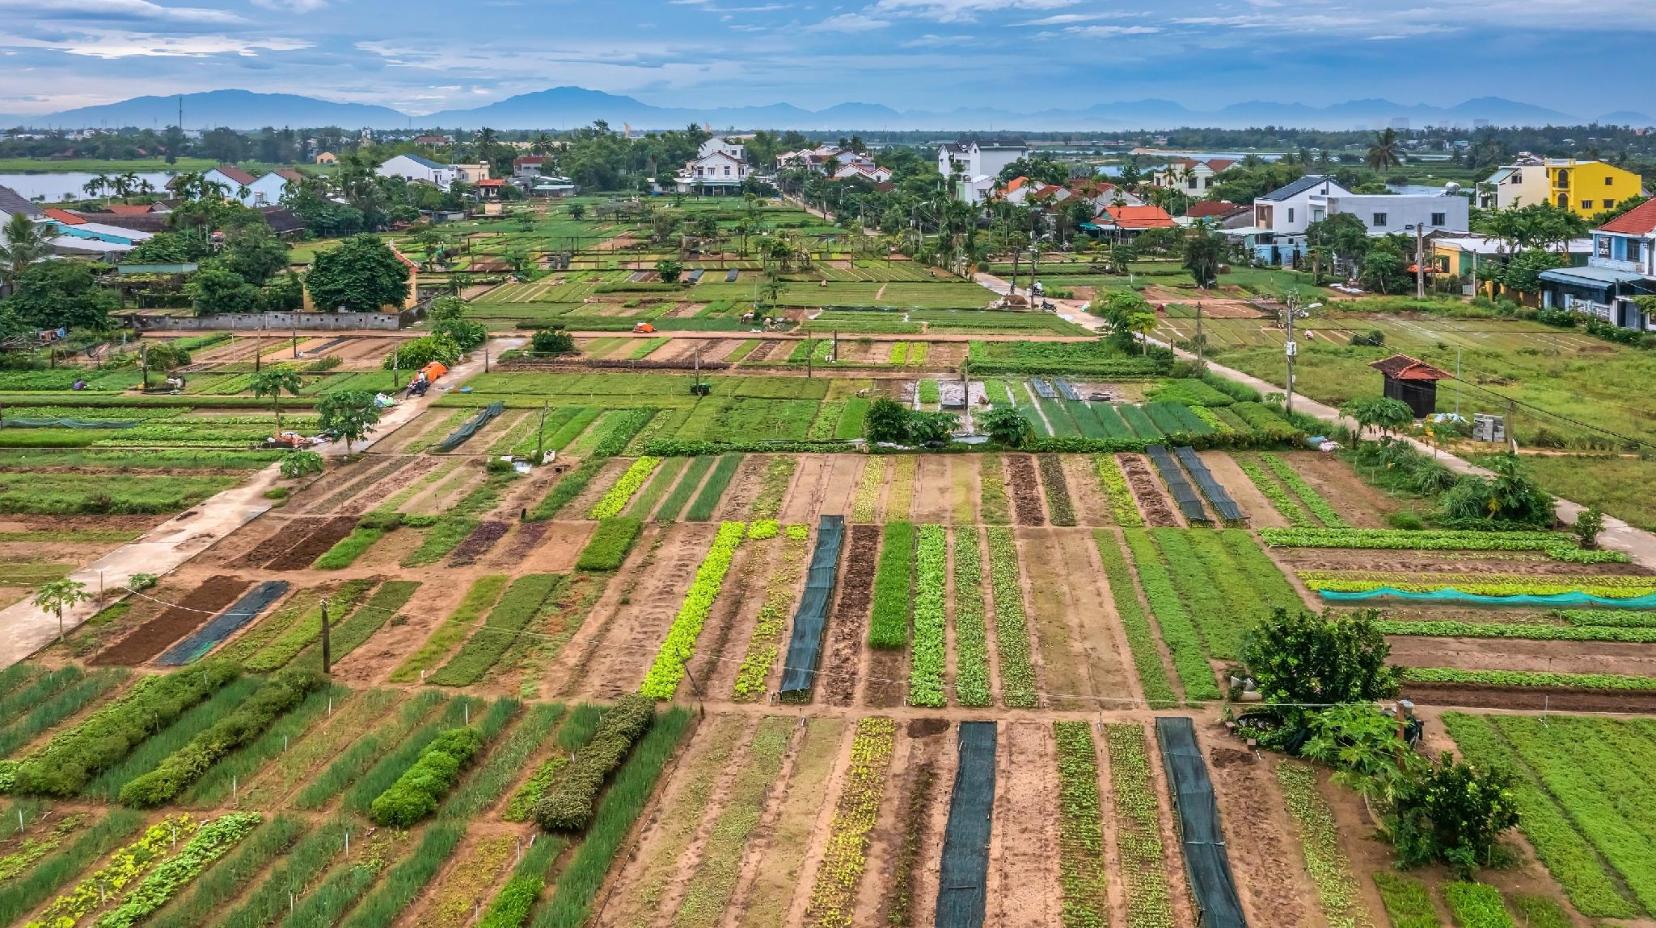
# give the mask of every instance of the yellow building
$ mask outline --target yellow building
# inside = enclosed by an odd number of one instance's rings
[[[1479,205],[1485,208],[1509,208],[1547,202],[1588,219],[1623,202],[1641,194],[1643,183],[1640,175],[1600,161],[1579,161],[1572,159],[1534,159],[1530,162],[1505,166],[1485,181]]]

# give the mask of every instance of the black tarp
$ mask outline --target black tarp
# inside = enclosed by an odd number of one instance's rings
[[[501,414],[505,408],[502,402],[495,402],[486,407],[464,423],[437,445],[437,452],[448,452],[466,441],[491,420]]]
[[[953,786],[941,858],[936,923],[937,928],[981,928],[985,920],[988,853],[996,780],[997,727],[995,722],[961,722],[959,729],[959,761]]]
[[[1246,928],[1229,863],[1220,817],[1206,763],[1198,745],[1192,720],[1184,717],[1158,717],[1156,721],[1157,736],[1176,811],[1190,886],[1202,928]]]
[[[804,702],[808,700],[814,682],[844,535],[844,516],[824,514],[819,522],[816,544],[807,573],[807,582],[794,618],[792,633],[784,665],[780,694],[784,701]]]

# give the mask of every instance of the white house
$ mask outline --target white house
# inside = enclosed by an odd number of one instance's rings
[[[1593,230],[1592,249],[1587,265],[1545,270],[1539,276],[1547,289],[1543,291],[1544,306],[1559,307],[1592,316],[1620,327],[1644,331],[1656,331],[1656,321],[1638,300],[1656,294],[1656,200],[1650,200]]]
[[[745,157],[745,150],[741,145],[718,139],[710,139],[702,145],[697,157],[686,163],[675,178],[676,192],[709,195],[736,194],[750,173],[750,169]]]
[[[1237,163],[1231,159],[1180,159],[1158,169],[1151,173],[1151,183],[1158,188],[1176,189],[1192,197],[1205,197],[1218,182],[1217,176]]]
[[[877,184],[889,182],[892,176],[891,171],[866,160],[858,160],[842,164],[832,176],[836,180],[844,180],[852,178],[862,178]]]
[[[1427,235],[1442,230],[1466,230],[1469,226],[1470,200],[1452,186],[1433,194],[1398,194],[1356,195],[1327,175],[1308,175],[1255,199],[1253,206],[1253,227],[1232,231],[1251,238],[1257,258],[1271,264],[1292,264],[1306,252],[1305,231],[1310,224],[1341,213],[1357,216],[1371,237],[1398,233]]]
[[[1027,155],[1030,148],[1021,140],[983,141],[975,139],[965,139],[941,146],[938,151],[938,168],[940,173],[946,176],[958,173],[970,179],[985,175],[993,177],[1009,164]]]
[[[445,189],[451,186],[454,181],[460,178],[460,171],[457,166],[438,163],[417,155],[401,154],[388,159],[377,168],[375,173],[381,177],[400,177],[412,182],[423,182]]]
[[[295,187],[304,180],[303,176],[291,169],[277,169],[257,178],[248,188],[251,197],[243,201],[245,205],[257,207],[278,205],[290,187]]]
[[[253,187],[258,182],[254,175],[233,165],[221,164],[202,175],[205,182],[221,185],[224,189],[226,198],[236,200],[245,206],[254,205]]]

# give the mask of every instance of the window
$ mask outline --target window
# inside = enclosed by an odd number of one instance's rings
[[[1608,210],[1613,208],[1617,202],[1615,199],[1607,198],[1602,201],[1603,209]]]
[[[1198,189],[1198,179],[1195,177],[1191,177],[1188,181],[1188,185],[1189,189]]]
[[[1440,212],[1436,212],[1431,214],[1430,224],[1438,227],[1442,227],[1447,225],[1446,213]]]
[[[1287,221],[1292,224],[1295,220],[1295,208],[1291,207],[1288,210],[1288,216]]]
[[[724,175],[729,177],[730,173],[730,168],[727,164],[724,168]]]
[[[1377,212],[1372,214],[1372,219],[1371,226],[1378,228],[1386,227],[1388,223],[1388,214],[1383,212]]]
[[[1581,208],[1585,210],[1593,209],[1594,204],[1594,200],[1583,200],[1581,203]]]
[[[1639,239],[1630,238],[1625,240],[1626,244],[1626,256],[1625,260],[1632,262],[1638,262],[1641,257],[1641,248],[1642,244]]]
[[[1613,186],[1613,178],[1607,175],[1604,179],[1604,184],[1607,186]]]

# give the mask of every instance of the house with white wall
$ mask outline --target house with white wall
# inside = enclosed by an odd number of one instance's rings
[[[1550,269],[1538,275],[1546,288],[1543,292],[1543,306],[1569,309],[1622,327],[1645,331],[1656,331],[1656,318],[1636,301],[1640,297],[1656,295],[1656,200],[1650,200],[1593,230],[1593,246],[1587,265]]]
[[[1167,189],[1176,189],[1192,197],[1207,197],[1218,181],[1218,176],[1237,162],[1232,159],[1215,159],[1206,160],[1192,159],[1179,159],[1152,172],[1151,181],[1154,186]]]
[[[457,166],[438,163],[417,155],[409,154],[400,154],[385,161],[375,171],[376,175],[382,177],[401,177],[410,182],[422,182],[446,189],[450,187],[454,181],[460,178],[460,171]]]
[[[1021,140],[1000,140],[996,141],[966,139],[939,146],[937,157],[939,173],[947,177],[961,174],[962,180],[955,192],[956,198],[969,203],[981,203],[993,192],[999,174],[1006,166],[1028,154],[1030,148]]]
[[[711,139],[703,144],[696,157],[685,164],[674,179],[677,192],[701,195],[722,195],[738,193],[751,172],[745,157],[745,147],[717,139]]]
[[[1311,224],[1341,213],[1358,217],[1368,235],[1409,234],[1429,235],[1434,232],[1469,229],[1470,200],[1452,186],[1433,193],[1355,195],[1328,175],[1308,175],[1255,199],[1253,206],[1253,226],[1231,231],[1250,240],[1258,260],[1273,264],[1294,264],[1302,260],[1307,249],[1304,233]]]
[[[291,169],[279,169],[258,177],[252,184],[247,185],[250,196],[244,201],[244,205],[259,207],[278,205],[288,190],[295,187],[304,180],[303,176]]]
[[[236,200],[246,207],[254,204],[252,189],[258,180],[254,175],[234,165],[222,164],[203,173],[204,181],[222,186],[225,198]]]

